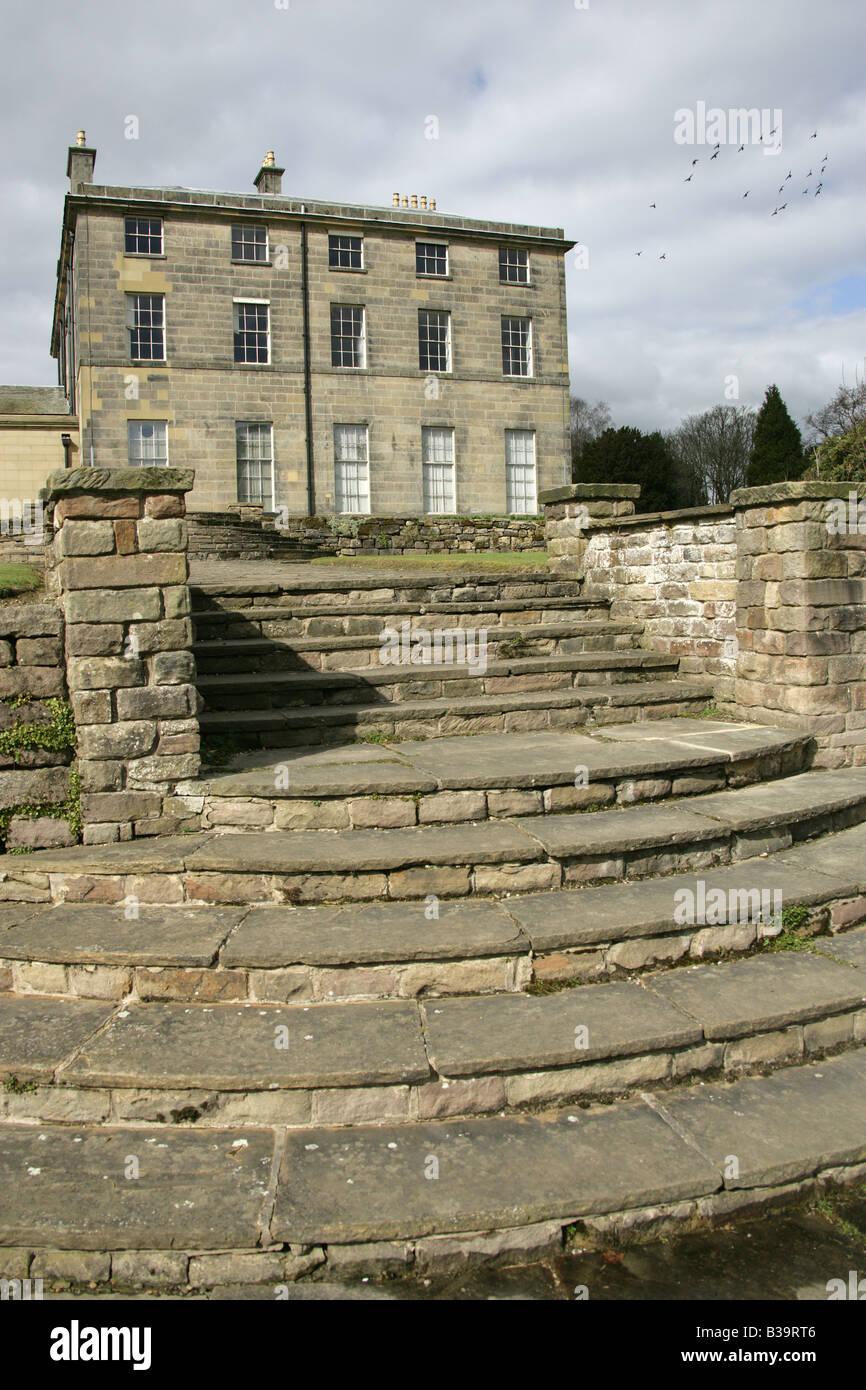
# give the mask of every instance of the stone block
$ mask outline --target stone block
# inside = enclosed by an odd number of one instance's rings
[[[111,690],[123,687],[141,685],[144,679],[144,671],[141,661],[135,658],[113,657],[76,657],[69,660],[67,664],[67,674],[70,690],[74,692],[89,690]]]
[[[151,751],[155,745],[157,733],[155,722],[151,720],[120,721],[110,725],[92,725],[79,728],[79,754],[81,759],[89,760],[140,759]]]
[[[186,530],[185,523],[178,519],[157,519],[148,517],[137,522],[138,549],[142,552],[152,553],[161,552],[179,552],[186,550]]]
[[[116,696],[118,720],[182,718],[195,713],[197,702],[197,693],[194,686],[190,684],[167,686],[161,685],[120,689]]]
[[[61,581],[66,591],[104,589],[110,591],[118,589],[185,584],[187,579],[187,560],[185,554],[140,554],[127,556],[113,556],[63,560],[60,565]]]
[[[113,1283],[140,1288],[162,1288],[186,1285],[189,1258],[188,1254],[168,1251],[121,1251],[111,1254],[111,1275]]]
[[[109,1254],[95,1251],[63,1250],[59,1251],[38,1251],[34,1253],[30,1274],[32,1278],[41,1278],[75,1284],[103,1283],[109,1280],[111,1260]]]
[[[174,651],[172,652],[157,652],[152,659],[152,680],[155,685],[186,685],[195,681],[195,660],[191,651]]]
[[[113,554],[115,549],[115,536],[111,520],[69,520],[62,526],[57,534],[57,552],[60,557],[80,557]]]

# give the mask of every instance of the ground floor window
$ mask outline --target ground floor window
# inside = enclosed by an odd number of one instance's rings
[[[530,430],[505,430],[506,456],[506,509],[509,514],[537,514],[537,502],[535,432]]]
[[[369,454],[368,449],[368,430],[366,425],[337,424],[334,428],[335,506],[337,513],[357,513],[370,514]]]
[[[236,422],[237,484],[238,501],[242,503],[259,504],[269,508],[273,505],[273,432],[271,423],[247,422]]]
[[[423,504],[425,513],[452,514],[456,511],[454,465],[454,432],[452,428],[424,427],[422,431]]]
[[[168,465],[167,437],[167,425],[166,421],[146,420],[128,421],[128,461],[131,466],[143,466]]]

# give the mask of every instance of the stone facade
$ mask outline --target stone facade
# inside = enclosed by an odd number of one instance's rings
[[[337,511],[334,425],[367,426],[371,514],[423,515],[422,426],[454,430],[454,507],[470,513],[505,513],[506,505],[505,430],[529,430],[535,433],[537,490],[560,484],[569,463],[568,381],[564,255],[571,245],[560,230],[461,218],[426,209],[378,208],[288,199],[271,175],[256,196],[92,184],[95,150],[71,150],[72,189],[66,204],[52,347],[79,418],[82,456],[104,468],[128,463],[128,422],[166,421],[169,463],[197,470],[192,509],[223,511],[238,499],[235,422],[271,423],[273,432],[274,489],[264,503],[296,515]],[[164,296],[166,360],[143,362],[130,358],[128,294]],[[234,361],[233,301],[266,301],[269,306],[269,362],[253,365]],[[366,317],[366,364],[360,368],[331,365],[331,306],[364,306]],[[423,309],[450,313],[451,371],[434,373],[419,367],[419,315]],[[502,316],[532,320],[532,375],[503,376]],[[132,214],[161,221],[163,254],[125,254],[124,217]],[[232,261],[232,228],[240,224],[266,229],[268,259],[258,263]],[[356,236],[363,241],[363,266],[337,270],[329,264],[329,235]],[[415,241],[448,244],[447,274],[416,274]],[[528,252],[530,283],[501,283],[499,248]],[[307,386],[312,433],[313,487],[310,499],[307,449]],[[87,236],[74,234],[86,217]]]
[[[184,496],[193,484],[192,471],[140,468],[109,470],[81,469],[52,475],[47,494],[53,511],[54,553],[49,579],[64,612],[67,680],[77,728],[85,843],[103,843],[180,829],[187,818],[174,807],[172,795],[176,781],[196,776],[199,768],[198,699],[192,643]]]
[[[0,386],[0,559],[14,561],[23,560],[40,566],[43,560],[42,529],[36,510],[47,476],[77,456],[78,420],[69,413],[68,402],[61,388]],[[63,445],[64,435],[69,439],[68,450]]]

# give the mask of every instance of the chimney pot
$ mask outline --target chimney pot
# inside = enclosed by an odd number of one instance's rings
[[[398,192],[393,193],[392,205],[398,208],[400,200],[400,196]]]
[[[432,197],[429,201],[429,210],[436,210],[436,199]]]
[[[76,143],[78,147],[86,147],[86,134],[84,130],[80,130],[77,132]]]
[[[401,201],[401,208],[408,208],[409,204],[408,196],[403,194]]]
[[[421,209],[427,209],[427,199],[426,195],[422,195],[420,199],[420,203]]]
[[[411,196],[411,206],[414,210],[418,208],[418,197],[416,193]]]

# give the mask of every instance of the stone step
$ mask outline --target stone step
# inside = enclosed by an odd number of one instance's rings
[[[207,609],[198,607],[192,611],[197,638],[202,641],[224,638],[346,636],[362,636],[380,632],[384,626],[399,627],[403,621],[426,627],[483,626],[489,628],[514,627],[521,631],[530,626],[606,620],[609,607],[608,601],[563,597],[475,601],[371,600],[357,596],[345,602],[287,604],[279,594],[269,604],[260,596],[253,596],[245,607],[241,600],[232,600],[232,607]],[[617,621],[617,625],[638,634],[644,629],[641,623]]]
[[[312,705],[274,709],[206,709],[199,717],[203,734],[230,734],[240,745],[268,747],[341,742],[354,735],[377,741],[439,738],[451,735],[538,730],[618,723],[626,719],[670,719],[704,708],[713,695],[712,682],[639,681],[515,693],[416,700],[391,704]]]
[[[623,983],[598,984],[535,998],[522,995],[365,1003],[223,1004],[77,1000],[0,995],[0,1074],[16,1079],[3,1118],[41,1120],[76,1117],[78,1100],[87,1118],[150,1122],[173,1111],[210,1124],[350,1124],[487,1113],[544,1102],[627,1094],[639,1085],[674,1086],[688,1077],[788,1062],[866,1041],[866,931],[859,932],[853,960],[832,960],[828,955],[788,953],[655,974]]]
[[[423,700],[521,693],[525,691],[570,690],[585,686],[605,686],[611,679],[623,684],[655,675],[675,677],[679,662],[676,657],[641,651],[576,653],[489,661],[486,653],[473,646],[470,660],[432,660],[422,664],[402,663],[398,651],[393,664],[378,661],[360,670],[295,670],[273,669],[251,672],[246,667],[229,673],[200,675],[196,683],[208,710],[288,708],[320,705],[372,703],[409,704]]]
[[[362,743],[315,750],[286,749],[235,756],[231,771],[207,775],[178,789],[187,813],[203,816],[203,825],[231,829],[348,829],[456,822],[594,808],[696,794],[803,771],[810,747],[810,738],[786,730],[706,721],[685,720],[606,727],[604,739],[570,732],[487,735],[375,746]],[[638,727],[646,734],[641,740],[622,736]]]
[[[788,847],[811,836],[853,826],[854,843],[866,846],[866,769],[845,769],[834,772],[813,772],[682,801],[604,811],[394,829],[356,830],[350,836],[333,831],[207,833],[35,852],[4,872],[3,893],[6,901],[56,901],[72,895],[72,900],[133,901],[231,904],[301,903],[478,896],[552,890],[592,883],[704,870]]]
[[[368,634],[297,637],[227,637],[224,633],[212,639],[197,641],[194,648],[199,677],[214,673],[272,671],[276,669],[350,670],[377,664],[382,645],[383,622],[372,619],[373,628]],[[616,623],[605,620],[574,621],[487,628],[487,657],[498,660],[514,659],[524,656],[552,656],[586,652],[633,651],[639,647],[641,625],[632,623]],[[411,624],[412,631],[435,629],[429,617],[416,615]]]
[[[405,901],[346,906],[160,906],[133,898],[118,906],[68,902],[52,907],[25,903],[0,907],[0,981],[15,993],[65,995],[81,998],[203,1002],[241,1001],[285,1003],[497,992],[525,989],[531,979],[589,982],[624,976],[662,963],[705,959],[721,952],[743,952],[778,932],[777,914],[795,906],[811,908],[815,921],[835,932],[866,917],[866,903],[857,899],[865,836],[862,828],[799,844],[792,849],[693,874],[510,897],[502,900]],[[816,949],[839,953],[842,937],[816,942]]]
[[[284,603],[327,604],[332,602],[401,601],[461,602],[493,599],[516,600],[551,597],[580,598],[582,580],[557,577],[547,570],[460,568],[451,575],[439,569],[408,571],[397,567],[393,570],[348,567],[340,573],[333,566],[312,567],[303,575],[292,574],[281,580],[202,580],[192,568],[191,583],[194,600],[220,605],[262,599]]]
[[[509,898],[501,902],[381,903],[374,906],[222,908],[138,906],[132,918],[124,907],[67,904],[45,910],[33,904],[3,908],[2,959],[7,984],[19,991],[111,998],[133,993],[144,999],[292,1001],[296,999],[381,998],[522,988],[541,966],[544,978],[597,979],[688,957],[699,960],[720,951],[742,951],[778,929],[771,923],[780,906],[823,906],[832,929],[866,915],[851,899],[851,886],[841,873],[817,873],[807,859],[817,846],[809,842],[799,848],[695,875],[673,875],[663,879]],[[147,945],[142,945],[141,914],[147,924]]]
[[[290,1130],[285,1139],[274,1129],[189,1128],[172,1126],[6,1124],[0,1127],[0,1181],[10,1198],[0,1212],[0,1240],[25,1271],[77,1268],[79,1278],[192,1287],[253,1277],[275,1284],[318,1270],[328,1276],[365,1261],[379,1268],[423,1273],[455,1254],[455,1235],[468,1258],[508,1250],[550,1253],[561,1249],[566,1226],[609,1249],[611,1233],[659,1223],[727,1220],[739,1210],[755,1211],[853,1181],[866,1154],[866,1048],[776,1071],[772,1075],[687,1087],[599,1108],[563,1108],[541,1116],[505,1114],[471,1119]],[[124,1181],[132,1145],[144,1180]]]

